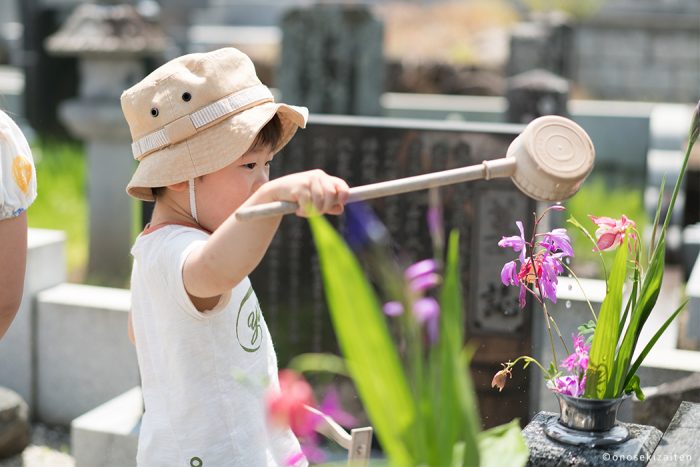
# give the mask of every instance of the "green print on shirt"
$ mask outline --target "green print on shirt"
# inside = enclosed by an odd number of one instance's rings
[[[241,316],[244,312],[244,307],[253,294],[252,285],[246,293],[240,305],[236,321],[236,335],[239,345],[247,352],[254,352],[259,349],[262,341],[261,312],[258,301],[256,299],[254,304],[251,302],[252,308],[245,319],[247,327],[250,332],[250,343],[244,343],[239,334],[239,325],[241,321]]]

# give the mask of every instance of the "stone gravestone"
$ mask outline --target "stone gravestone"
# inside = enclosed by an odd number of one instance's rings
[[[528,123],[536,118],[546,115],[559,115],[568,117],[568,106],[569,86],[568,81],[546,70],[539,69],[527,71],[509,78],[507,87],[506,98],[508,105],[505,121],[516,123]]]
[[[290,10],[281,21],[283,35],[281,56],[276,85],[280,90],[284,100],[307,106],[311,112],[320,113],[360,115],[381,115],[380,98],[383,88],[384,71],[383,48],[383,24],[373,17],[367,6],[356,4],[317,4],[310,7]]]
[[[518,310],[518,289],[501,285],[500,271],[503,264],[512,259],[513,252],[496,246],[501,237],[516,231],[515,222],[518,218],[531,225],[535,202],[519,192],[509,179],[461,183],[441,189],[446,228],[460,231],[460,252],[468,337],[478,347],[472,365],[483,421],[488,426],[506,422],[515,417],[528,418],[528,392],[525,372],[517,372],[502,394],[490,387],[491,380],[501,363],[517,355],[530,353],[530,312]],[[353,186],[475,164],[504,156],[510,143],[523,127],[512,125],[493,125],[313,115],[306,130],[301,130],[272,163],[272,174],[275,178],[289,173],[318,168],[345,179]],[[286,216],[265,257],[251,277],[276,346],[282,368],[291,356],[306,352],[338,351],[328,315],[318,261],[306,220],[293,216]],[[370,203],[387,227],[406,264],[431,257],[432,251],[426,220],[428,192],[424,191],[375,200]],[[330,216],[331,220],[342,230],[345,217]]]

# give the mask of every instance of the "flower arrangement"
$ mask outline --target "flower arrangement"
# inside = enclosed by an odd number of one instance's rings
[[[529,455],[517,421],[482,432],[475,394],[469,372],[469,350],[465,348],[462,335],[464,322],[459,273],[458,235],[455,231],[450,234],[445,253],[439,201],[434,201],[428,212],[428,222],[432,236],[435,257],[422,260],[406,268],[401,267],[393,252],[387,231],[366,204],[356,203],[347,206],[345,241],[323,217],[311,217],[309,221],[319,256],[327,301],[333,325],[344,360],[344,367],[353,381],[376,434],[390,465],[406,466],[485,465],[524,465]],[[371,278],[367,277],[358,257],[362,258]],[[317,364],[328,369],[335,364]],[[497,456],[483,454],[497,451]]]
[[[566,230],[560,228],[542,234],[536,231],[547,211],[565,209],[558,205],[552,206],[535,219],[533,233],[526,241],[521,221],[516,223],[521,235],[503,237],[498,246],[512,249],[519,254],[518,258],[504,265],[501,275],[503,285],[520,287],[520,304],[523,308],[528,294],[542,306],[554,360],[545,368],[531,356],[523,356],[503,364],[503,368],[493,377],[492,386],[502,390],[515,365],[521,361],[526,368],[531,362],[540,367],[550,390],[570,396],[597,399],[613,399],[634,392],[640,400],[644,398],[636,372],[659,338],[685,306],[685,302],[675,310],[645,346],[636,359],[632,360],[643,327],[656,303],[663,279],[666,232],[687,165],[691,150],[700,132],[700,103],[698,103],[691,124],[685,156],[662,226],[657,235],[656,227],[660,222],[661,203],[664,189],[663,182],[654,221],[654,229],[649,247],[645,249],[641,244],[635,222],[622,215],[620,219],[590,216],[597,229],[592,235],[572,216],[567,222],[584,232],[599,253],[616,250],[610,273],[606,272],[606,294],[598,314],[591,308],[593,319],[579,327],[579,335],[573,336],[573,348],[569,349],[547,307],[547,300],[556,303],[557,276],[566,270],[575,277],[565,260],[574,255]],[[556,352],[554,334],[558,337],[568,356],[560,360]],[[631,280],[629,295],[623,308],[623,287]]]

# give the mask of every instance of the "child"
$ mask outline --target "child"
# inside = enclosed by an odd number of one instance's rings
[[[0,111],[0,266],[0,328],[0,339],[3,337],[15,317],[21,301],[26,264],[27,242],[27,216],[25,211],[37,196],[36,178],[32,155],[27,141],[19,128],[6,113]]]
[[[140,433],[137,460],[139,466],[242,466],[246,467],[280,465],[301,450],[291,431],[268,426],[264,400],[266,390],[278,390],[276,357],[267,327],[248,277],[264,255],[280,222],[280,216],[252,221],[238,221],[233,213],[242,206],[281,200],[299,202],[298,215],[305,216],[309,206],[321,213],[340,214],[348,194],[348,184],[319,170],[289,175],[268,182],[269,167],[274,155],[290,140],[298,127],[305,127],[308,109],[274,103],[269,90],[259,82],[250,58],[234,48],[225,48],[210,53],[186,55],[168,62],[121,95],[122,107],[134,141],[132,148],[138,166],[126,190],[132,197],[156,201],[151,222],[133,244],[132,319],[145,407]]]

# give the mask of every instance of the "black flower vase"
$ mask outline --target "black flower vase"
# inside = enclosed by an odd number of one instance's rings
[[[618,410],[622,403],[632,396],[628,395],[613,399],[593,399],[570,396],[554,392],[560,406],[560,418],[548,421],[545,427],[545,433],[549,438],[562,443],[579,446],[596,447],[616,445],[626,441],[630,437],[628,429],[616,419]]]

